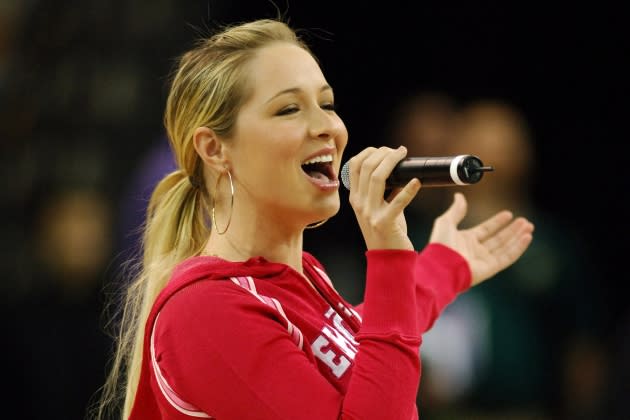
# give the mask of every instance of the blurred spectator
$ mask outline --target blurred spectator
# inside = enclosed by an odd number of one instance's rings
[[[103,288],[108,282],[108,265],[111,261],[113,216],[110,192],[105,186],[108,165],[105,153],[87,142],[59,150],[52,141],[48,147],[42,147],[32,159],[38,172],[31,193],[22,208],[24,243],[15,243],[19,257],[15,264],[21,266],[7,278],[7,292],[2,301],[5,337],[3,355],[7,365],[7,382],[11,384],[4,396],[10,400],[5,415],[9,418],[34,419],[38,418],[61,419],[84,419],[90,399],[104,381],[104,367],[111,349],[111,340],[104,332],[101,315],[103,311]]]
[[[37,213],[32,244],[33,248],[32,290],[14,302],[11,313],[13,320],[8,342],[11,383],[12,407],[19,407],[19,418],[79,419],[84,417],[90,399],[104,380],[104,368],[110,348],[109,338],[103,333],[101,318],[103,307],[101,294],[105,278],[105,270],[110,257],[112,216],[108,197],[96,188],[74,187],[54,189],[41,194],[42,202]]]
[[[386,144],[393,148],[403,145],[407,147],[409,157],[436,156],[445,156],[451,153],[450,146],[456,113],[456,103],[451,97],[444,93],[435,91],[412,95],[401,102],[394,111],[389,124]],[[440,215],[450,204],[452,197],[452,191],[444,188],[424,188],[420,193],[419,198],[413,201],[410,205],[407,217],[418,221],[413,225],[428,227],[424,241],[415,245],[418,250],[425,244],[434,218]]]
[[[489,368],[482,383],[483,393],[477,393],[477,400],[491,407],[498,401],[525,409],[532,408],[563,419],[599,419],[606,380],[607,357],[601,342],[602,294],[594,280],[594,268],[589,265],[588,250],[578,227],[565,224],[561,219],[543,211],[533,199],[532,187],[536,172],[534,143],[529,125],[520,111],[506,103],[498,101],[476,101],[460,112],[452,147],[480,156],[484,162],[495,167],[495,172],[487,174],[479,185],[465,189],[470,210],[462,225],[471,224],[505,208],[513,209],[516,214],[528,217],[536,225],[535,240],[522,259],[478,291],[490,312],[490,336],[492,352],[489,359]]]
[[[544,212],[534,203],[531,188],[535,172],[533,141],[526,119],[514,106],[498,101],[477,101],[458,109],[442,105],[454,103],[434,94],[416,98],[395,133],[416,133],[392,137],[394,141],[407,146],[413,156],[472,154],[479,156],[485,164],[493,166],[495,171],[486,174],[479,184],[464,187],[440,188],[439,201],[432,198],[426,206],[410,206],[408,225],[418,247],[426,242],[430,228],[426,213],[443,211],[455,190],[461,190],[469,201],[469,212],[461,227],[471,225],[505,208],[513,209],[515,214],[527,216],[536,226],[533,244],[520,261],[481,286],[471,290],[448,307],[443,316],[425,336],[421,350],[426,368],[419,392],[419,404],[430,419],[474,413],[480,418],[518,418],[591,419],[600,415],[606,376],[607,357],[597,335],[602,309],[598,287],[590,281],[592,272],[579,230]],[[413,129],[414,125],[437,125],[436,121],[443,121],[439,144],[428,140],[431,130]],[[431,187],[421,191],[416,201],[422,201]],[[429,112],[417,103],[433,107]],[[428,114],[434,118],[426,123]]]

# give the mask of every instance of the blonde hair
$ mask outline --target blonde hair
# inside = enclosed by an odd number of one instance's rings
[[[166,284],[175,266],[187,258],[200,253],[210,234],[204,202],[210,195],[202,180],[200,159],[193,146],[193,134],[196,128],[204,126],[213,129],[220,137],[230,139],[239,109],[247,99],[249,93],[247,64],[260,48],[275,42],[290,42],[311,52],[294,30],[281,20],[263,19],[225,27],[222,31],[207,39],[202,40],[191,50],[180,57],[172,82],[165,109],[164,122],[172,149],[179,169],[165,176],[156,187],[150,200],[144,229],[142,265],[135,280],[129,287],[122,307],[119,329],[116,335],[116,350],[109,375],[102,391],[96,417],[101,418],[120,409],[120,403],[123,397],[121,390],[125,388],[123,418],[129,417],[138,386],[143,351],[145,323],[154,302]],[[200,183],[200,187],[192,186]]]

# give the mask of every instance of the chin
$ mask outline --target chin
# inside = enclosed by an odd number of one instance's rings
[[[316,222],[333,217],[339,212],[340,208],[340,202],[339,197],[337,194],[334,198],[332,197],[324,201],[317,201],[319,202],[312,207],[317,210],[315,218],[312,223]]]
[[[324,219],[328,219],[339,213],[339,208],[341,207],[339,201],[339,196],[337,196],[335,200],[327,205],[325,209],[321,212],[322,216],[320,220]]]

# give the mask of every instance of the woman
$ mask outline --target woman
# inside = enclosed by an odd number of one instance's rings
[[[262,20],[231,27],[203,42],[181,57],[166,105],[165,122],[179,168],[159,182],[152,197],[145,230],[143,271],[129,291],[118,349],[108,390],[118,381],[117,372],[126,367],[124,418],[309,419],[365,418],[417,419],[415,400],[420,374],[419,347],[422,335],[456,294],[482,281],[514,262],[531,242],[532,224],[505,211],[471,229],[459,232],[457,225],[467,212],[464,197],[458,194],[449,210],[436,220],[429,245],[418,254],[407,236],[403,211],[421,188],[416,179],[384,200],[385,178],[406,154],[406,149],[367,148],[350,160],[351,202],[367,246],[367,277],[364,303],[354,308],[337,294],[320,263],[302,249],[304,228],[317,226],[335,214],[340,207],[337,176],[349,133],[334,109],[334,95],[314,57],[287,24],[272,20]]]

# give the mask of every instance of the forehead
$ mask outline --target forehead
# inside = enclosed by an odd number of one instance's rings
[[[253,89],[253,97],[264,101],[266,97],[270,97],[283,90],[290,88],[299,88],[304,90],[315,89],[319,90],[327,82],[319,66],[315,60],[308,52],[296,45],[284,42],[277,42],[259,50],[256,55],[250,63],[250,74],[249,78]]]

